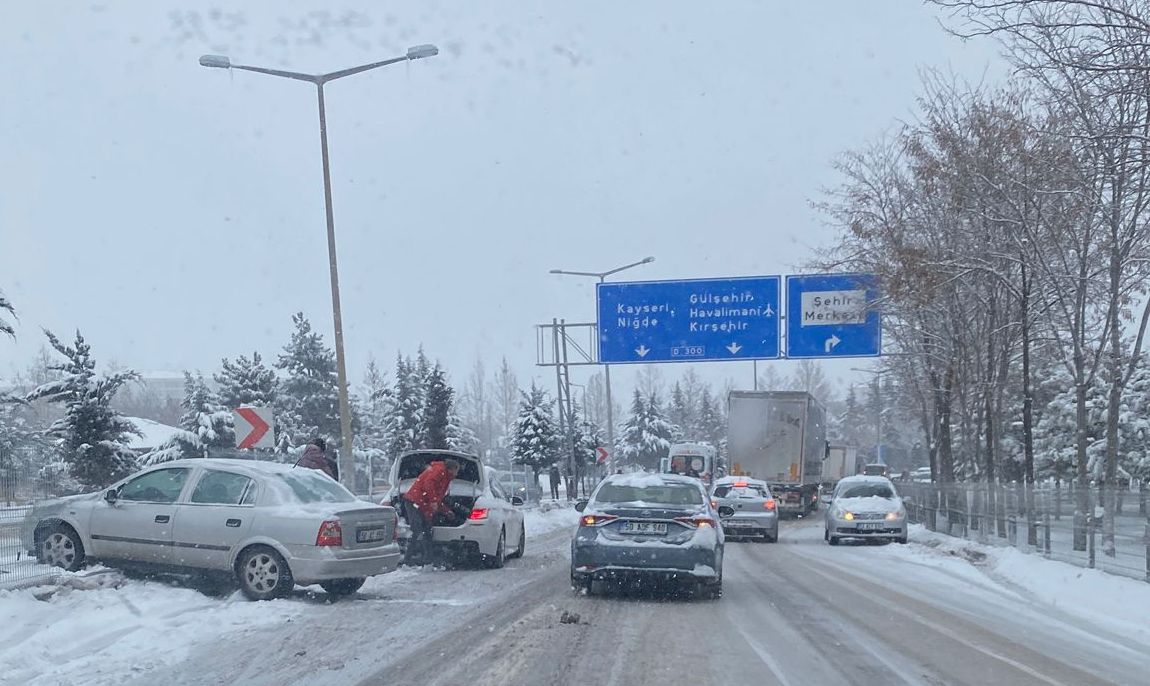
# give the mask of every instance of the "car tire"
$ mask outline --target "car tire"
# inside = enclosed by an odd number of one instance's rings
[[[774,534],[768,534],[763,537],[763,541],[767,543],[778,543],[778,536],[777,532]]]
[[[515,553],[508,557],[515,559],[519,559],[523,557],[525,550],[525,527],[521,527],[521,533],[518,546]]]
[[[83,567],[85,560],[85,551],[80,537],[72,527],[66,524],[60,523],[49,526],[40,539],[36,548],[37,560],[42,564],[61,568],[70,572],[76,571]]]
[[[901,537],[894,540],[896,541],[896,542],[904,545],[908,543],[908,536],[905,535]]]
[[[329,596],[338,597],[350,596],[359,590],[366,583],[366,578],[360,577],[358,578],[351,578],[335,579],[321,582],[320,585]]]
[[[483,560],[484,566],[490,569],[496,569],[503,568],[506,560],[506,542],[505,529],[501,529],[500,536],[497,543],[495,554],[490,556],[484,556]]]
[[[248,599],[259,601],[286,597],[294,587],[294,579],[287,563],[277,551],[267,546],[254,546],[245,550],[240,556],[236,566],[236,576],[241,590]]]
[[[572,589],[576,592],[585,591],[588,596],[593,595],[594,583],[594,578],[590,575],[576,575],[573,573],[571,577],[571,583]]]
[[[829,545],[833,546],[837,546],[841,543],[839,537],[828,534],[827,541]]]

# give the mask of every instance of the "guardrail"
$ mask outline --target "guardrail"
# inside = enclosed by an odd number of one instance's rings
[[[1088,506],[1080,515],[1075,512],[1075,493],[1046,484],[1029,488],[1018,483],[957,483],[947,484],[900,482],[896,484],[905,502],[909,521],[922,524],[932,531],[989,544],[1010,545],[1024,552],[1118,575],[1150,581],[1150,517],[1146,513],[1146,494],[1124,489],[1112,491],[1095,487],[1087,491]],[[1114,516],[1113,546],[1106,545],[1101,504],[1109,497],[1125,505]]]

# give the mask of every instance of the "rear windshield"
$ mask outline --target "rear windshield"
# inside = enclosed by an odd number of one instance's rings
[[[718,498],[745,499],[763,499],[768,497],[768,493],[763,487],[756,485],[748,485],[744,487],[726,486],[719,486],[715,488],[714,496]]]
[[[699,489],[685,484],[646,485],[642,486],[606,483],[600,487],[594,498],[596,503],[601,505],[607,504],[645,503],[661,505],[700,505],[703,501],[702,494]]]
[[[441,461],[453,458],[439,454],[415,454],[403,456],[399,471],[399,480],[409,480],[417,478],[433,461]],[[478,462],[466,459],[457,459],[461,467],[456,479],[479,483],[480,479]]]
[[[358,502],[356,497],[344,487],[322,473],[312,469],[298,469],[272,475],[267,481],[270,489],[276,493],[280,502],[305,503],[327,503]]]
[[[858,484],[860,485],[847,486],[839,496],[841,498],[855,498],[878,497],[889,499],[896,497],[891,487],[885,484]]]

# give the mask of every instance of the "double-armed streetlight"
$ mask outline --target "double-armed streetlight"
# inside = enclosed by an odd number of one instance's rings
[[[339,395],[341,442],[339,461],[341,480],[349,488],[354,489],[355,471],[352,450],[353,442],[339,291],[337,261],[324,92],[324,85],[331,81],[393,64],[435,56],[439,51],[435,45],[420,45],[409,48],[404,55],[381,61],[323,74],[308,74],[233,63],[228,56],[214,55],[202,55],[199,60],[200,65],[211,68],[236,69],[312,83],[317,89],[319,123],[327,232],[327,236]]]
[[[649,256],[639,261],[602,272],[577,271],[558,269],[551,269],[550,274],[580,276],[597,278],[599,283],[603,283],[607,277],[632,268],[654,262],[656,258]],[[607,441],[610,450],[614,453],[614,435],[613,412],[611,390],[610,365],[604,364],[607,422]]]

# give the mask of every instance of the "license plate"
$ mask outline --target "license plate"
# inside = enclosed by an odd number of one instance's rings
[[[801,500],[801,494],[795,493],[786,493],[785,498],[786,502],[791,503],[799,503]]]
[[[856,528],[860,531],[876,531],[884,528],[884,524],[877,522],[872,523],[859,523]]]
[[[753,526],[753,522],[730,520],[724,522],[725,525],[734,528],[738,528],[742,527],[744,528]]]
[[[374,542],[384,540],[387,532],[385,527],[376,528],[360,529],[357,532],[357,542],[361,543]]]
[[[625,524],[622,532],[629,534],[646,534],[665,535],[667,532],[667,524],[662,522],[627,521]]]

